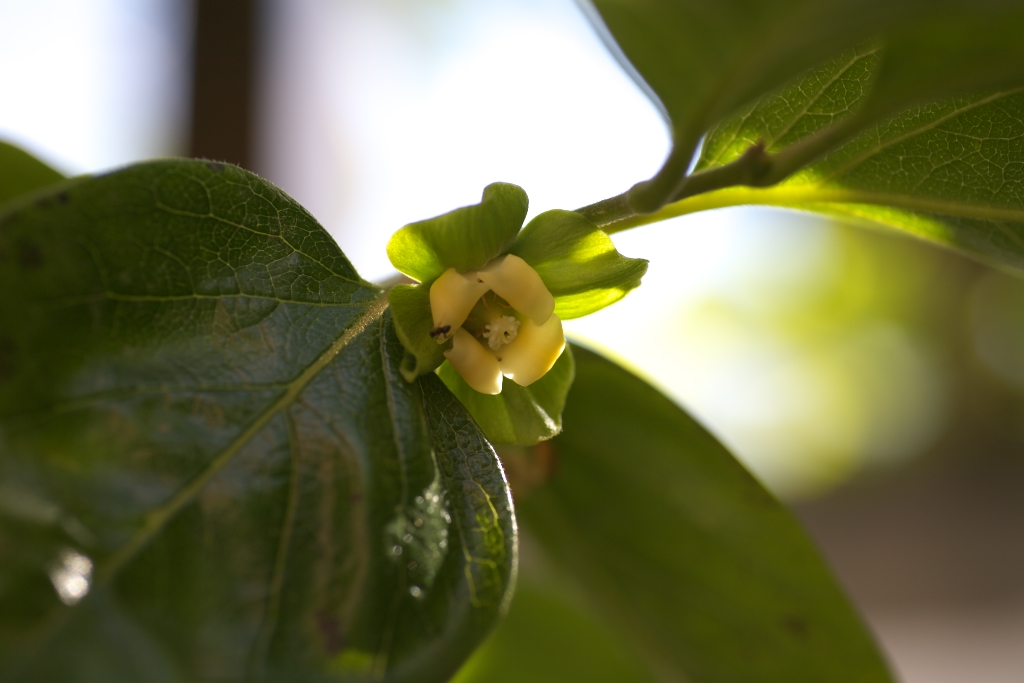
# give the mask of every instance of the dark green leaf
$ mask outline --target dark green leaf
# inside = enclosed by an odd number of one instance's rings
[[[7,143],[0,141],[0,205],[14,198],[60,181],[64,179],[63,175],[21,149]]]
[[[549,449],[548,482],[525,497],[516,494],[520,521],[563,568],[575,577],[592,607],[668,679],[728,683],[886,682],[892,680],[874,644],[796,520],[769,494],[710,435],[669,400],[625,370],[591,352],[576,347],[577,375],[564,415],[564,432],[542,448]]]
[[[394,324],[396,332],[406,350],[406,355],[402,364],[402,374],[409,382],[419,376],[435,370],[444,360],[443,351],[452,347],[451,339],[444,344],[437,344],[429,334],[433,327],[429,298],[431,280],[419,285],[397,285],[388,292],[389,303],[394,317]]]
[[[553,210],[537,215],[520,233],[511,252],[524,260],[536,270],[555,299],[555,314],[564,319],[579,317],[595,312],[619,300],[638,285],[647,268],[647,260],[627,258],[618,253],[608,234],[577,213],[559,210]]]
[[[456,209],[440,216],[405,226],[393,235],[387,246],[388,255],[393,265],[400,271],[420,282],[433,281],[451,266],[463,273],[481,268],[498,255],[508,252],[525,219],[528,208],[527,194],[518,186],[505,183],[494,183],[485,187],[481,203]]]
[[[740,0],[593,0],[600,18],[636,71],[664,107],[673,129],[673,151],[654,179],[638,185],[630,192],[630,204],[640,212],[652,211],[671,200],[681,188],[694,151],[701,136],[721,120],[754,101],[796,79],[810,69],[870,39],[884,48],[880,69],[866,101],[855,116],[846,120],[843,137],[915,103],[982,88],[1017,86],[1024,81],[1024,42],[1019,39],[1024,23],[1024,8],[1009,0],[980,3],[964,0],[906,0],[898,3],[887,0],[774,0],[755,2]]]
[[[301,207],[265,181],[230,165],[170,160],[133,167],[106,176],[69,182],[60,192],[0,216],[0,466],[0,680],[65,682],[358,680],[445,681],[478,644],[507,602],[515,557],[514,519],[501,468],[479,429],[436,376],[410,384],[398,372],[402,351],[381,291],[364,283],[324,230]]]
[[[578,609],[563,591],[554,590],[551,585],[520,577],[509,613],[492,636],[473,656],[451,683],[567,683],[577,681],[589,683],[654,683],[657,679],[646,671],[644,667],[608,629],[590,615]]]
[[[532,445],[558,434],[562,427],[562,412],[566,403],[566,396],[575,376],[575,366],[571,349],[567,346],[556,363],[542,378],[524,388],[505,378],[499,395],[486,395],[472,389],[447,362],[441,365],[438,374],[451,391],[465,406],[492,443]]]

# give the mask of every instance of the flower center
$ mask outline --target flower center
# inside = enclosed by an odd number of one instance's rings
[[[506,315],[499,317],[491,323],[485,326],[483,333],[483,337],[487,339],[490,349],[495,351],[501,348],[502,346],[511,342],[517,337],[520,321],[510,315]]]

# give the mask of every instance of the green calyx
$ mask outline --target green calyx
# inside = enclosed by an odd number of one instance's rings
[[[639,284],[647,268],[647,260],[627,258],[618,253],[609,236],[580,214],[562,210],[551,210],[539,215],[522,228],[528,205],[527,195],[519,186],[505,183],[493,183],[485,188],[480,204],[459,208],[437,217],[410,224],[397,231],[388,243],[388,257],[397,269],[420,283],[416,285],[400,285],[391,290],[389,298],[399,336],[411,357],[402,364],[403,375],[410,381],[437,368],[444,360],[443,352],[450,344],[439,345],[429,335],[432,325],[429,304],[429,285],[450,267],[464,273],[481,268],[500,255],[511,253],[520,257],[536,270],[555,300],[555,314],[564,319],[585,316],[617,301]]]
[[[528,210],[528,198],[523,188],[507,183],[493,183],[484,188],[481,203],[459,208],[439,216],[404,226],[393,235],[387,246],[388,257],[397,270],[422,283],[435,279],[452,266],[461,273],[481,268],[494,258],[509,251],[519,232]]]
[[[536,270],[555,299],[555,314],[564,319],[581,317],[597,311],[621,299],[631,290],[639,285],[648,265],[647,260],[623,257],[616,249],[610,237],[603,231],[578,213],[561,210],[551,210],[537,216],[520,232],[510,252],[521,258]]]
[[[395,330],[406,351],[401,367],[402,376],[410,382],[443,366],[440,376],[495,443],[533,444],[559,432],[561,408],[572,379],[572,359],[567,352],[537,384],[522,387],[507,377],[500,394],[488,397],[472,389],[446,362],[445,352],[452,349],[453,339],[438,336],[431,309],[431,286],[452,267],[462,275],[481,270],[506,253],[519,258],[534,270],[554,300],[554,315],[563,320],[590,314],[618,300],[639,284],[647,268],[647,260],[627,258],[619,254],[608,235],[580,214],[556,209],[540,214],[523,227],[528,205],[527,194],[516,185],[497,183],[486,186],[480,203],[402,227],[390,240],[387,249],[393,266],[420,284],[394,286],[388,293]]]

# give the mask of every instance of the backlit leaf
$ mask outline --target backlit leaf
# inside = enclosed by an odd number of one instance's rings
[[[869,40],[881,47],[879,68],[862,106],[847,120],[843,138],[913,104],[986,88],[1006,88],[1024,84],[1024,8],[1010,0],[981,3],[965,0],[773,0],[753,2],[737,0],[592,0],[598,23],[604,27],[638,77],[663,107],[672,124],[673,150],[657,176],[632,188],[629,203],[640,212],[654,211],[671,200],[681,188],[698,141],[705,132],[763,96],[799,79],[809,70]]]
[[[762,189],[735,187],[685,199],[664,208],[658,215],[664,217],[703,209],[740,204],[762,204],[818,211],[864,223],[890,227],[1004,268],[1024,269],[1024,92],[1017,90],[981,93],[912,107],[873,127],[776,186]],[[830,118],[845,110],[855,109],[877,58],[873,50],[852,52],[808,75],[805,80],[768,97],[749,110],[717,127],[709,136],[698,169],[710,169],[738,158],[757,139],[763,140],[769,153],[777,153],[827,125]]]

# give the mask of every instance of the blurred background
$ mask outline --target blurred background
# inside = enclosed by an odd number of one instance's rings
[[[694,413],[805,521],[907,683],[1020,681],[1024,665],[1024,399],[1024,282],[898,235],[846,227],[811,215],[740,207],[690,216],[614,236],[620,252],[652,261],[644,285],[619,305],[565,326],[573,337],[622,361]],[[668,149],[667,131],[658,114],[603,48],[572,0],[38,0],[0,0],[0,135],[69,174],[96,172],[150,157],[184,155],[230,160],[267,177],[298,199],[324,224],[366,279],[383,279],[392,272],[383,249],[390,234],[404,224],[478,201],[483,185],[498,180],[517,183],[530,193],[531,216],[551,208],[572,209],[618,193],[655,172]]]

